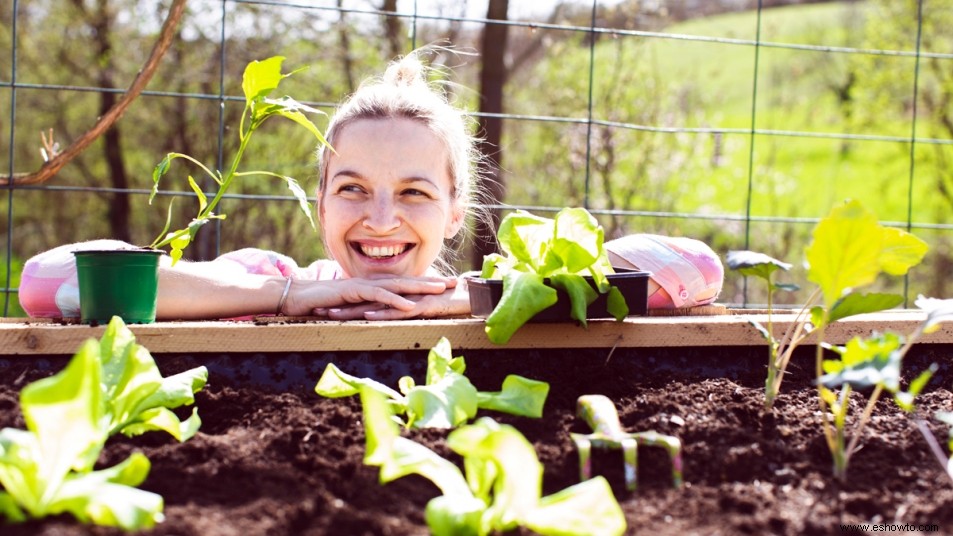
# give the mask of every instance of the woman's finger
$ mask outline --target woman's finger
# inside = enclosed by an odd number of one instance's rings
[[[427,283],[437,283],[442,284],[447,288],[455,286],[457,282],[457,278],[448,276],[431,276],[413,277],[385,274],[374,274],[367,277],[368,280],[380,281],[383,280],[390,280],[398,283],[401,282],[413,281]]]
[[[327,310],[327,314],[328,318],[336,320],[345,320],[364,319],[366,313],[381,310],[391,310],[386,305],[378,303],[362,303],[360,304],[331,308]]]

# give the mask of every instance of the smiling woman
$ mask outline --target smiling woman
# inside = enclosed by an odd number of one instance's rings
[[[465,281],[451,275],[443,258],[445,242],[460,233],[469,212],[473,212],[478,156],[468,114],[449,103],[442,89],[429,82],[428,69],[419,57],[430,51],[426,47],[392,63],[382,77],[367,81],[339,107],[329,124],[319,159],[318,213],[329,258],[302,268],[280,253],[248,248],[225,254],[210,262],[179,262],[173,266],[166,256],[160,266],[156,319],[214,319],[266,314],[378,320],[465,315],[471,311]],[[646,235],[634,235],[605,244],[617,266],[637,267],[659,273],[650,285],[651,308],[679,307],[713,302],[721,288],[722,270],[718,257],[704,244]],[[31,258],[24,267],[19,294],[22,308],[33,317],[79,317],[79,297],[73,251],[133,247],[121,242],[98,240],[59,247]]]
[[[172,266],[165,258],[160,268],[156,319],[230,318],[261,314],[316,315],[337,319],[363,318],[386,319],[455,315],[469,313],[468,296],[456,278],[438,270],[445,243],[461,230],[470,207],[477,156],[467,114],[449,103],[441,90],[428,82],[428,69],[420,59],[430,51],[426,47],[392,63],[382,77],[367,81],[341,105],[331,121],[325,138],[335,148],[322,151],[319,161],[318,213],[329,258],[302,268],[283,254],[251,248],[229,253],[209,262],[182,262]],[[19,299],[32,317],[71,317],[79,315],[79,300],[72,252],[85,249],[116,249],[133,246],[120,242],[99,240],[63,246],[34,256],[24,267]]]
[[[456,195],[448,170],[448,155],[445,145],[425,126],[411,119],[362,119],[351,124],[335,143],[336,152],[326,167],[327,177],[319,194],[319,212],[327,249],[348,277],[363,277],[399,273],[425,276],[442,249],[443,241],[456,235],[463,223],[464,208]],[[336,217],[327,218],[328,212]],[[443,229],[439,235],[433,231]]]

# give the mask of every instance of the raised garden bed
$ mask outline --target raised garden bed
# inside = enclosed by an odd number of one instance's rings
[[[840,484],[831,477],[831,460],[820,430],[811,348],[798,349],[772,414],[762,413],[766,349],[760,346],[615,347],[558,349],[514,349],[456,348],[453,353],[467,356],[468,375],[478,389],[493,390],[511,372],[551,383],[543,420],[492,414],[497,420],[515,425],[532,443],[545,466],[544,493],[551,493],[578,481],[577,460],[568,433],[589,431],[574,414],[578,395],[601,392],[616,401],[623,426],[629,431],[655,430],[680,437],[685,447],[684,487],[672,490],[664,451],[640,449],[639,490],[626,492],[620,452],[599,453],[594,460],[595,473],[607,476],[625,513],[630,532],[665,534],[835,534],[846,524],[878,523],[934,526],[939,533],[953,532],[953,488],[911,419],[885,397],[877,405],[860,450],[851,460],[848,483]],[[165,496],[165,520],[151,534],[426,534],[422,508],[438,490],[423,478],[407,477],[383,486],[377,484],[377,469],[363,466],[364,438],[358,399],[324,399],[312,391],[326,363],[333,362],[353,373],[391,382],[403,374],[424,375],[426,350],[349,351],[260,353],[215,352],[200,353],[154,353],[164,375],[204,364],[210,368],[209,385],[196,396],[203,425],[197,436],[180,445],[164,433],[111,440],[102,463],[112,465],[138,448],[152,460],[152,472],[142,487]],[[911,377],[935,362],[940,368],[918,401],[919,412],[942,442],[948,429],[930,417],[936,410],[953,410],[953,344],[936,343],[918,345],[905,361],[904,370]],[[0,426],[24,426],[17,410],[17,393],[26,383],[62,369],[68,355],[10,356],[0,357]],[[4,535],[119,534],[110,528],[81,528],[70,518],[3,527]],[[450,458],[443,431],[413,431],[408,435]],[[243,330],[271,329],[251,326]]]

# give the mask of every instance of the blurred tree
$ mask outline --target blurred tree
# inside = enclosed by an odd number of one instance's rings
[[[108,215],[109,224],[114,238],[128,242],[133,242],[130,225],[130,203],[128,194],[129,182],[122,149],[122,131],[119,124],[115,124],[103,134],[103,141],[102,145],[104,161],[109,171],[110,185],[114,190],[109,206]],[[88,9],[83,0],[72,0],[77,10],[89,26],[93,37],[98,69],[96,80],[99,87],[109,89],[119,86],[114,78],[115,66],[113,62],[114,54],[112,39],[114,35],[112,28],[117,14],[116,7],[108,0],[97,0],[93,10]],[[111,91],[103,91],[98,94],[100,99],[99,112],[100,116],[104,115],[116,104],[117,94]]]
[[[486,196],[486,204],[500,204],[505,196],[505,185],[500,170],[503,155],[501,149],[503,122],[498,115],[504,113],[504,87],[507,75],[505,61],[507,50],[508,25],[488,23],[484,26],[482,42],[482,65],[480,73],[480,111],[481,115],[479,119],[481,138],[478,148],[485,159],[481,164],[482,191]],[[478,218],[474,232],[475,238],[471,264],[474,269],[480,269],[484,256],[497,251],[496,231],[500,218],[500,211],[492,208],[489,212],[490,222]],[[507,21],[508,0],[489,0],[486,18],[490,20]]]
[[[385,30],[386,40],[388,45],[389,57],[396,57],[404,51],[403,38],[402,34],[403,30],[401,19],[396,16],[387,16],[385,15],[383,19]],[[382,0],[381,11],[392,13],[397,13],[397,0]]]

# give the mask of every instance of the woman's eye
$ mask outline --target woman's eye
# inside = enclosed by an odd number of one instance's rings
[[[352,184],[347,184],[341,186],[338,190],[339,193],[350,192],[355,193],[359,193],[363,191],[363,190],[360,186]]]
[[[415,189],[408,189],[403,191],[404,195],[417,196],[424,196],[429,197],[429,195],[425,192],[421,190]]]

